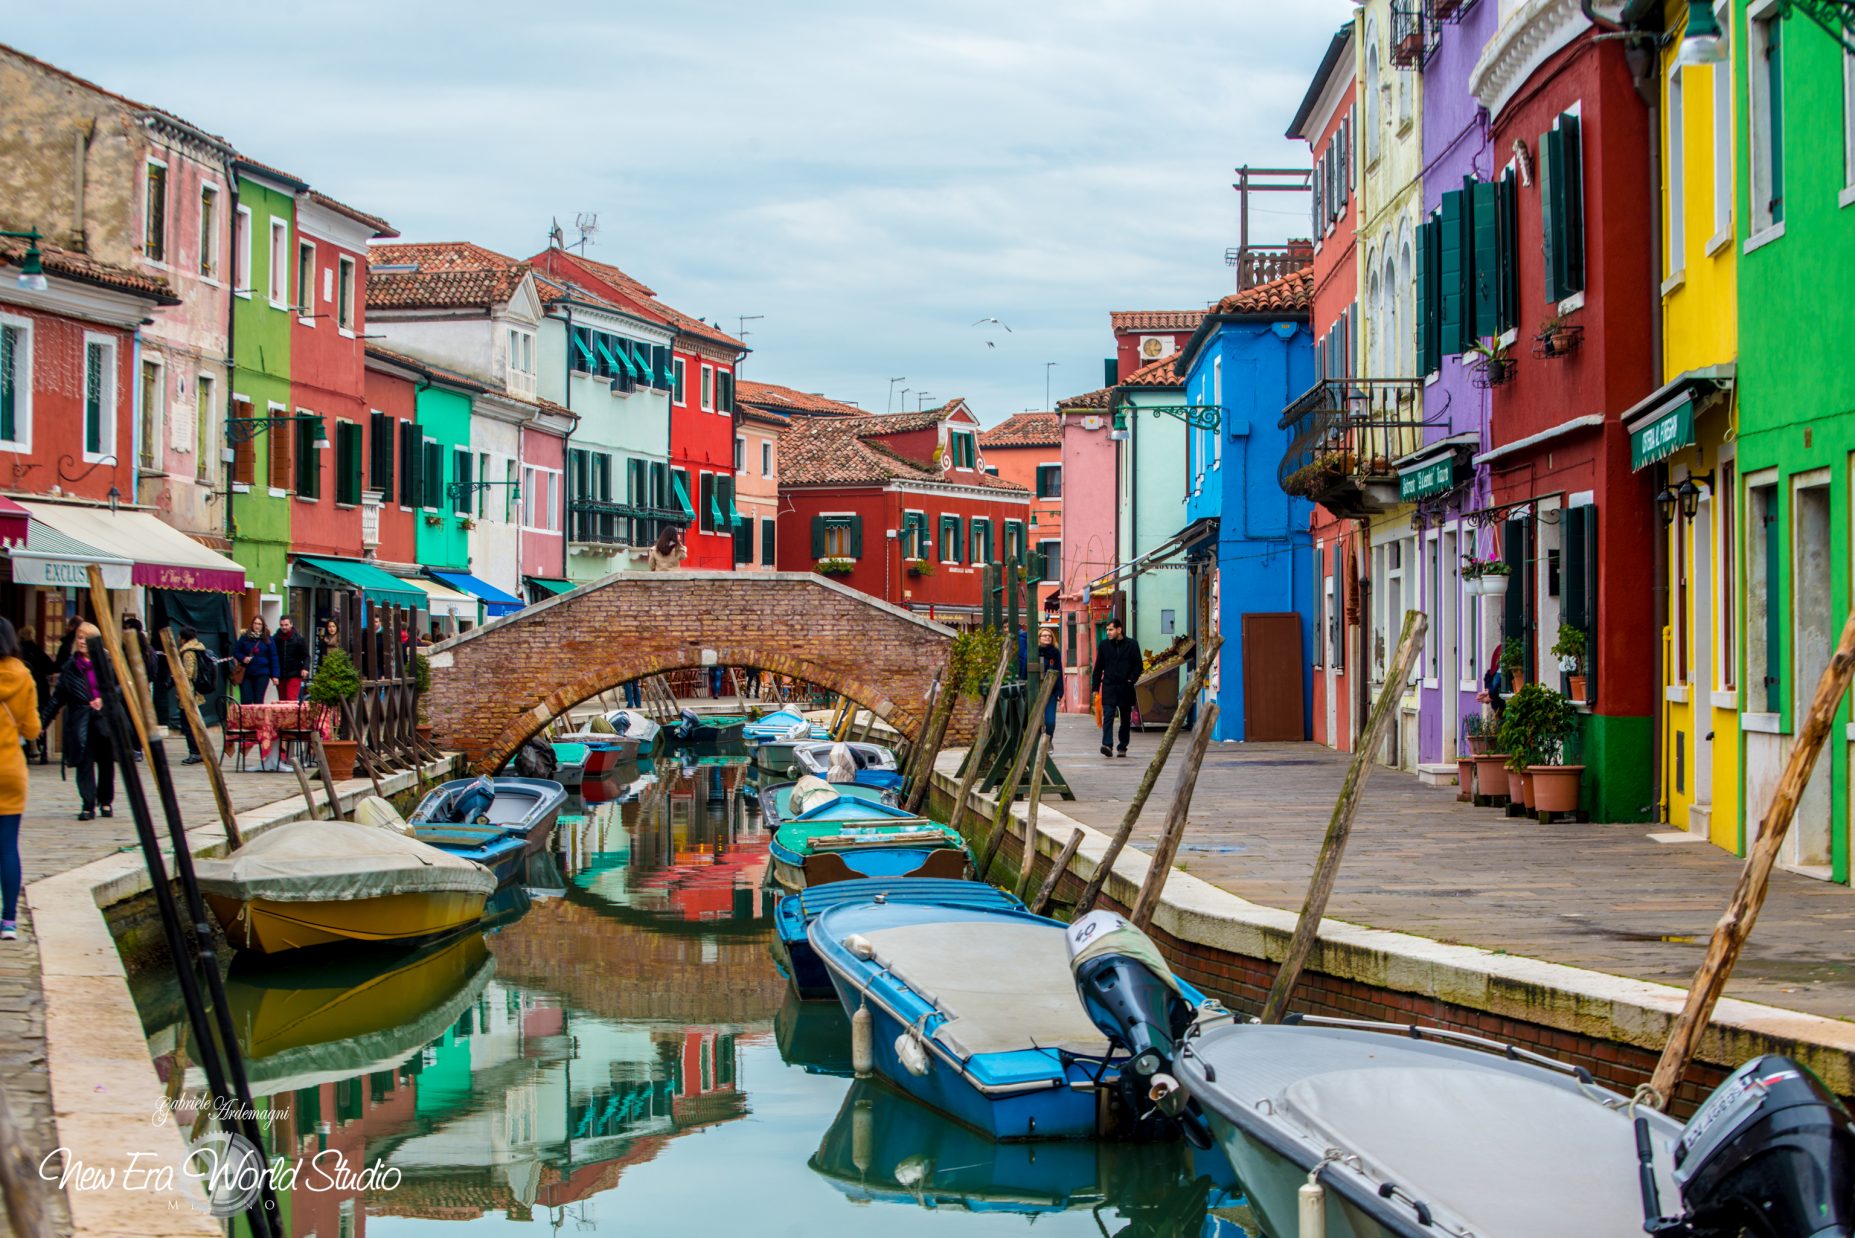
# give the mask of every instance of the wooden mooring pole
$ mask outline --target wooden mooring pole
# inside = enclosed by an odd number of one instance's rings
[[[1014,889],[1015,896],[1022,900],[1027,897],[1036,855],[1037,825],[1045,772],[1048,761],[1050,737],[1041,727],[1037,748],[1032,760],[1031,779],[1027,800],[1027,811],[1023,845],[1021,851],[1019,877]]]
[[[1295,929],[1260,1016],[1263,1023],[1280,1023],[1317,936],[1319,925],[1329,901],[1368,776],[1377,764],[1375,755],[1395,714],[1427,631],[1427,615],[1407,610],[1400,639],[1378,699],[1361,734],[1316,861],[1314,874]]]
[[[1083,838],[1084,832],[1080,826],[1072,830],[1071,836],[1054,860],[1052,868],[1036,895],[1026,906],[1035,914],[1043,914],[1049,905]]]
[[[977,870],[978,880],[985,880],[1012,818],[1011,810],[1028,763],[1035,751],[1040,766],[1047,757],[1047,739],[1040,725],[1027,727],[1005,779],[1000,786],[992,823]],[[1031,717],[1039,719],[1059,676],[1052,674],[1044,676]]]
[[[172,629],[162,628],[160,639],[170,667],[181,707],[184,725],[188,727],[199,755],[226,834],[228,849],[235,850],[242,845],[242,837],[220,763],[204,721]],[[203,650],[198,656],[211,658],[211,652]]]
[[[1150,923],[1172,869],[1188,819],[1190,806],[1198,775],[1213,731],[1220,707],[1210,702],[1202,711],[1185,764],[1180,769],[1172,802],[1147,873],[1127,919],[1143,932]]]
[[[1766,898],[1770,876],[1809,779],[1855,671],[1855,614],[1851,614],[1827,667],[1820,678],[1808,712],[1798,732],[1727,909],[1714,930],[1706,953],[1650,1081],[1663,1107],[1668,1104],[1694,1056],[1714,1010]]]
[[[991,720],[998,703],[1003,683],[1013,650],[1010,641],[1005,641],[990,688],[981,711],[949,819],[949,827],[957,833],[968,806],[971,790],[981,771],[985,748],[990,738]],[[931,777],[931,769],[923,777]]]

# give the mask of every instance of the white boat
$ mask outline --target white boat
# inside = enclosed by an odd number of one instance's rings
[[[607,713],[605,717],[618,735],[639,741],[638,755],[650,755],[661,726],[640,711],[627,708],[621,708]]]

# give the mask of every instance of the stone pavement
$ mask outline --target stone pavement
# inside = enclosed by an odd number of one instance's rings
[[[44,1016],[39,977],[39,954],[29,897],[21,897],[19,941],[0,943],[0,1080],[34,1162],[55,1146],[44,1038]],[[28,894],[34,881],[76,868],[124,849],[137,849],[134,823],[119,779],[113,818],[76,821],[80,803],[74,779],[55,764],[30,766],[28,804],[21,826],[22,861]],[[180,766],[186,754],[185,743],[174,737],[166,746],[183,818],[190,826],[217,820],[217,810],[202,766]],[[294,776],[288,773],[240,773],[228,769],[228,784],[235,809],[242,811],[300,794]],[[70,1223],[63,1192],[51,1191],[46,1196],[54,1212],[54,1233],[68,1232]],[[166,837],[154,784],[144,765],[137,765],[158,826]]]
[[[1668,827],[1566,823],[1548,826],[1455,801],[1456,788],[1427,787],[1408,774],[1380,767],[1369,780],[1327,915],[1332,919],[1687,988],[1743,865],[1741,860],[1702,841],[1658,842],[1648,836]],[[1310,743],[1215,744],[1206,753],[1178,866],[1253,903],[1298,912],[1350,756]],[[1855,890],[1780,871],[1727,991],[1730,996],[1829,1017],[1855,1019]],[[1161,732],[1136,733],[1126,760],[1100,757],[1098,733],[1083,715],[1060,715],[1054,754],[1079,799],[1053,807],[1110,834],[1118,825]],[[1133,843],[1148,851],[1163,821],[1186,745],[1183,735],[1142,814]]]

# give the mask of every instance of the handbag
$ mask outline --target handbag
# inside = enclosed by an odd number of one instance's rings
[[[228,677],[229,683],[234,686],[241,685],[246,675],[247,667],[244,663],[233,661]]]

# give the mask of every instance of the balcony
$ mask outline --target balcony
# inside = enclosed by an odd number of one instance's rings
[[[615,554],[627,548],[646,548],[652,545],[665,527],[683,527],[689,523],[688,517],[679,510],[642,506],[603,499],[577,498],[568,504],[569,541],[575,548],[592,552]]]
[[[1359,518],[1388,510],[1399,503],[1396,461],[1424,445],[1421,380],[1340,378],[1320,381],[1285,409],[1278,425],[1292,434],[1277,474],[1284,492],[1311,500],[1341,518]]]
[[[1440,40],[1440,25],[1461,6],[1430,0],[1398,0],[1392,5],[1390,22],[1391,64],[1403,69],[1421,69],[1435,50]],[[1437,10],[1443,10],[1443,17],[1437,17]]]
[[[1313,258],[1312,242],[1295,241],[1284,245],[1247,245],[1226,250],[1226,264],[1235,268],[1237,292],[1274,281],[1311,266]]]

